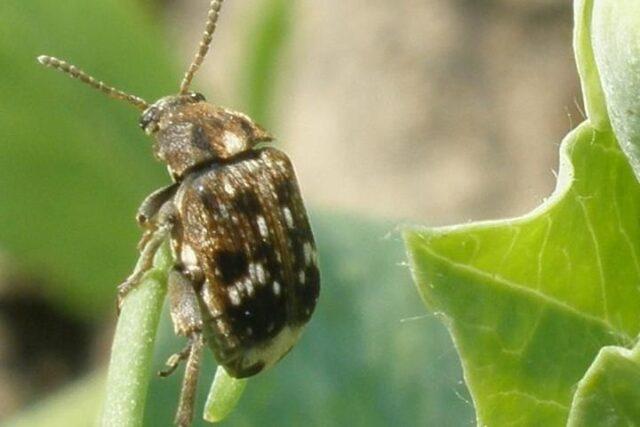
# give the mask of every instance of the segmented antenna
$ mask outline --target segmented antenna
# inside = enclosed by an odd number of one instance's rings
[[[200,67],[209,49],[213,34],[216,28],[216,24],[219,16],[219,13],[223,0],[212,0],[210,6],[204,32],[198,49],[192,62],[184,76],[180,86],[180,94],[186,94],[194,76],[197,71]]]
[[[37,59],[39,63],[47,67],[56,69],[94,88],[99,90],[108,96],[112,98],[124,100],[132,104],[141,110],[145,110],[149,105],[145,100],[139,97],[132,95],[126,93],[109,86],[87,74],[87,73],[73,65],[63,60],[57,58],[44,55],[40,55]]]

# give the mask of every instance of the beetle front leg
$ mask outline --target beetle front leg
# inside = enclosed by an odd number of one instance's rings
[[[136,220],[140,226],[147,227],[150,221],[159,213],[161,209],[175,194],[179,186],[178,182],[161,188],[155,191],[145,198],[138,209],[136,217]]]
[[[157,214],[157,223],[154,230],[151,230],[148,239],[143,237],[144,242],[139,259],[133,272],[123,283],[118,286],[117,293],[117,306],[119,311],[125,296],[140,283],[144,275],[153,265],[153,259],[157,251],[170,234],[174,226],[176,217],[174,205],[170,202],[166,202]]]
[[[160,188],[145,198],[138,209],[136,216],[136,220],[141,227],[145,229],[145,231],[138,245],[138,249],[142,251],[146,244],[151,238],[157,227],[158,217],[163,206],[172,199],[179,187],[178,182],[170,185]]]

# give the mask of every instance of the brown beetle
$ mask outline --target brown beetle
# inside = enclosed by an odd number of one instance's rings
[[[186,358],[187,364],[176,420],[177,425],[189,425],[192,419],[196,385],[202,347],[206,344],[211,348],[217,360],[231,376],[241,378],[254,375],[272,366],[292,348],[312,314],[319,294],[319,274],[315,244],[292,165],[285,153],[268,146],[258,148],[257,144],[271,141],[272,137],[246,115],[207,103],[202,95],[188,89],[208,50],[216,24],[222,0],[215,0],[211,3],[203,38],[194,59],[183,79],[177,95],[165,97],[152,104],[106,85],[66,62],[49,56],[39,56],[39,62],[68,74],[114,98],[126,100],[143,111],[139,124],[146,133],[154,138],[153,150],[156,157],[167,164],[173,183],[153,193],[144,200],[138,211],[137,220],[145,231],[140,243],[141,257],[132,275],[118,287],[118,304],[136,286],[151,267],[154,255],[166,238],[170,241],[175,264],[169,274],[169,296],[175,333],[189,338],[187,348],[169,358],[164,375],[168,375]]]

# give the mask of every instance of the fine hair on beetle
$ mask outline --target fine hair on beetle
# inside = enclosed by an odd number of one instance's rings
[[[197,383],[203,348],[207,345],[221,367],[233,378],[247,378],[272,367],[292,349],[313,314],[320,293],[320,276],[315,242],[292,164],[287,155],[274,147],[260,144],[273,139],[269,133],[245,114],[208,103],[202,94],[190,92],[190,84],[208,52],[223,0],[212,0],[210,5],[203,35],[193,59],[183,77],[177,94],[163,97],[152,103],[107,85],[67,62],[50,56],[37,57],[41,64],[58,70],[116,99],[124,100],[142,111],[138,124],[153,140],[153,155],[166,164],[173,182],[149,195],[139,207],[136,220],[144,232],[138,246],[140,257],[132,273],[118,288],[118,309],[125,303],[127,294],[139,285],[144,275],[152,268],[154,256],[164,242],[169,241],[174,263],[168,275],[168,297],[174,332],[188,340],[184,349],[169,357],[161,376],[169,375],[185,360],[186,364],[175,420],[178,426],[190,426],[193,416]]]

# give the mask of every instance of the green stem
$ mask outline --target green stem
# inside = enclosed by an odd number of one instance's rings
[[[148,273],[142,283],[126,297],[117,324],[108,371],[105,400],[100,425],[104,426],[133,427],[142,426],[146,396],[151,374],[151,363],[157,328],[166,292],[166,281],[167,273],[172,264],[172,259],[168,245],[164,244],[155,256],[153,269]]]
[[[217,370],[205,404],[205,408],[203,416],[205,420],[213,423],[221,421],[227,417],[232,412],[239,400],[247,383],[247,379],[237,379],[230,376],[223,367],[219,366]]]

